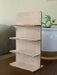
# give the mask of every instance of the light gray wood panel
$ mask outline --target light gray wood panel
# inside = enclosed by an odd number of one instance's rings
[[[26,12],[18,13],[17,15],[17,19],[16,24],[19,25],[41,25],[41,12],[39,11],[37,12]]]
[[[30,41],[18,40],[16,40],[16,51],[22,53],[33,56],[39,55],[40,53],[40,43],[42,42],[38,41],[34,42],[33,40],[32,42]]]
[[[39,26],[33,27],[35,26],[31,27],[22,27],[16,26],[16,30],[17,28],[16,33],[16,37],[20,38],[29,39],[36,39],[40,40],[41,38],[41,26]]]
[[[16,61],[17,63],[22,62],[26,64],[28,64],[33,65],[37,67],[38,66],[40,66],[40,55],[35,57],[28,56],[21,53],[17,54],[19,53],[16,53]]]

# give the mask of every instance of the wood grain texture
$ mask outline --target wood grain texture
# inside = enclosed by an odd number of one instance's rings
[[[20,68],[25,69],[32,72],[36,71],[40,69],[40,66],[37,66],[37,67],[33,65],[26,64],[21,62],[19,62],[19,64],[16,62],[12,62],[14,63],[10,63],[10,65],[16,67]]]
[[[16,37],[20,38],[31,39],[36,39],[41,40],[41,26],[31,27],[22,27],[16,26],[16,30],[17,28],[16,33]]]
[[[10,39],[14,40],[12,39],[19,40],[30,41],[35,41],[33,42],[38,41],[42,41],[38,39],[31,39],[33,38],[29,39],[27,38],[23,38],[13,37],[8,38]]]
[[[19,25],[41,25],[41,12],[39,11],[37,12],[26,12],[18,13],[17,15],[17,19],[16,24]]]
[[[40,55],[41,51],[40,53],[41,43],[41,12],[26,12],[22,13],[18,13],[17,18],[17,22],[15,26],[16,28],[16,37],[11,39],[16,39],[16,62],[11,63],[12,66],[16,66],[16,67],[28,70],[33,72],[34,71],[35,71],[40,68],[41,68],[41,63],[40,65],[41,61],[40,62],[41,58],[40,60],[41,53]]]
[[[31,65],[36,66],[34,67],[40,66],[40,55],[33,57],[20,53],[18,54],[17,52],[16,57],[16,62],[19,63],[19,62]]]
[[[23,51],[11,50],[9,51],[16,54],[21,54],[19,53],[24,54],[28,56],[34,57],[39,55],[41,55],[36,53],[32,54],[34,53],[31,54]]]
[[[20,40],[16,40],[16,51],[22,53],[32,56],[35,56],[40,54],[40,45],[41,41],[35,41],[37,42],[31,41],[33,42],[29,41]]]

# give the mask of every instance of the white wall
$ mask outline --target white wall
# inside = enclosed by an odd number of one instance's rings
[[[28,12],[33,11],[42,11],[44,16],[45,13],[46,14],[51,15],[49,16],[53,16],[52,17],[57,19],[57,5],[57,0],[51,0],[47,1],[43,0],[0,0],[0,24],[6,24],[11,25],[12,24],[16,24],[16,16],[17,12],[26,12],[30,11]],[[57,21],[56,19],[56,24],[57,22]]]

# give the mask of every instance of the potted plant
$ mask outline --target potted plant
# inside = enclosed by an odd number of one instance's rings
[[[53,19],[53,21],[49,15],[45,15],[45,16],[43,19],[42,25],[43,24],[42,28],[43,26],[42,31],[42,55],[46,57],[47,55],[48,57],[51,56],[52,57],[53,56],[57,56],[57,52],[56,54],[57,50],[57,28],[52,28],[53,25],[57,25],[57,24],[54,24],[56,19]]]

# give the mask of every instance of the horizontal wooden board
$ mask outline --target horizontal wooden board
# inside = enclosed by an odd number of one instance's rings
[[[11,25],[15,27],[17,26],[22,27],[33,27],[42,26],[40,25],[20,25],[15,24]]]
[[[33,72],[43,67],[43,65],[35,67],[36,66],[25,64],[26,63],[21,63],[20,61],[19,65],[17,62],[12,62],[14,63],[10,63],[10,65],[16,67],[20,68],[31,71]]]
[[[16,61],[17,63],[22,62],[30,65],[34,65],[35,67],[40,66],[40,55],[36,56],[37,57],[32,57],[21,53],[17,54],[19,53],[16,53]]]
[[[16,37],[20,38],[29,39],[41,40],[41,26],[33,27],[22,27],[16,26],[16,30],[17,28],[16,33]]]
[[[18,13],[17,15],[17,19],[16,24],[19,25],[41,25],[41,12],[40,11],[38,12],[26,12]]]
[[[8,52],[16,53],[16,50],[11,50]]]
[[[40,54],[40,49],[41,45],[39,44],[42,42],[38,41],[34,42],[35,41],[28,41],[20,40],[16,40],[16,51],[22,53],[24,53],[28,55],[35,56]]]
[[[31,53],[27,53],[23,51],[11,50],[10,51],[10,52],[14,53],[17,54],[15,53],[20,54],[18,53],[24,54],[28,56],[35,57],[39,55],[41,54],[39,54],[35,53],[37,54],[33,53],[35,54]]]
[[[42,40],[35,39],[31,39],[25,38],[27,39],[23,38],[13,37],[8,38],[11,39],[20,40],[31,41],[40,41]]]

